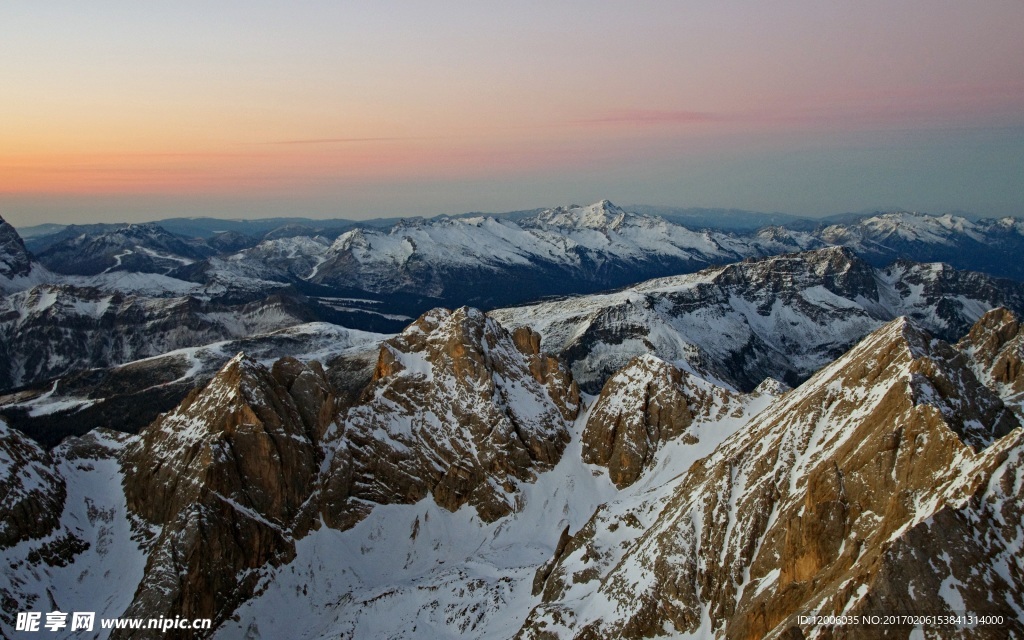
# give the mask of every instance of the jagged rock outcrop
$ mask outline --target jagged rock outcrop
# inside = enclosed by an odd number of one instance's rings
[[[193,297],[157,298],[68,285],[41,285],[0,299],[0,353],[9,356],[0,363],[0,390],[61,376],[77,370],[116,365],[182,348],[272,331],[314,319],[307,309],[284,296],[272,296],[262,301],[238,306],[216,304]]]
[[[957,344],[958,348],[969,355],[979,379],[1000,393],[1018,407],[1024,398],[1024,336],[1019,319],[1014,313],[1004,308],[997,308],[985,314],[965,337]]]
[[[552,358],[540,353],[538,335],[522,330],[512,334],[476,309],[463,308],[453,311],[434,309],[382,346],[372,380],[359,401],[346,412],[343,431],[335,446],[325,493],[324,519],[329,525],[345,529],[363,517],[373,504],[414,503],[430,494],[440,506],[453,511],[467,503],[487,522],[517,510],[518,483],[534,480],[537,472],[551,468],[559,459],[569,438],[568,426],[580,408],[579,393],[567,370]]]
[[[10,429],[4,421],[0,419],[0,549],[5,549],[25,540],[42,538],[57,528],[67,492],[64,480],[54,468],[52,458],[35,443],[16,430]]]
[[[32,258],[22,239],[13,226],[0,217],[0,281],[13,279],[20,276],[26,276],[32,271]],[[0,294],[4,290],[0,288]]]
[[[940,338],[951,341],[960,338],[985,310],[1000,306],[1024,312],[1024,285],[976,273],[958,271],[945,265],[899,262],[883,269],[875,268],[844,247],[829,248],[745,261],[692,274],[648,281],[614,293],[573,298],[490,312],[507,327],[530,326],[543,336],[547,349],[567,360],[581,389],[597,394],[608,377],[638,355],[651,353],[670,361],[686,361],[706,378],[719,380],[748,392],[769,375],[793,386],[839,356],[872,331],[896,317],[906,315]]]
[[[1018,422],[997,397],[975,379],[964,355],[901,318],[877,330],[843,358],[824,368],[800,388],[781,397],[751,423],[680,477],[674,489],[636,505],[609,503],[567,543],[543,590],[543,604],[533,611],[521,631],[520,637],[643,637],[712,629],[716,636],[734,638],[803,637],[812,630],[797,619],[800,613],[880,612],[901,613],[999,612],[1016,621],[1020,613],[1012,602],[990,600],[989,593],[1019,593],[1021,572],[1011,569],[1009,581],[995,568],[967,577],[971,566],[1020,565],[1019,526],[1004,519],[1019,513],[1013,465],[1024,445]],[[1004,637],[1005,627],[973,630],[977,637]],[[857,637],[862,628],[837,632],[835,637]],[[974,565],[955,567],[952,558],[973,559]]]
[[[230,361],[205,388],[192,393],[179,407],[150,426],[123,452],[124,488],[130,510],[160,532],[152,539],[145,575],[126,614],[152,618],[159,615],[210,618],[220,622],[253,593],[262,566],[284,562],[294,555],[294,540],[308,530],[316,510],[307,502],[312,494],[322,459],[319,440],[334,419],[332,396],[322,370],[317,364],[306,366],[293,359],[280,360],[271,371],[240,354]]]
[[[649,466],[660,444],[671,439],[679,438],[686,442],[695,443],[697,438],[686,430],[695,422],[715,421],[735,411],[739,404],[736,396],[725,389],[711,385],[662,360],[650,355],[643,355],[636,358],[609,379],[592,409],[582,436],[582,458],[586,462],[607,467],[612,481],[620,488],[633,484]]]

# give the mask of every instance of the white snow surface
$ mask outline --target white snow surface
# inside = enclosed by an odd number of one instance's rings
[[[651,352],[681,368],[696,368],[703,377],[731,383],[713,364],[728,361],[746,345],[757,345],[762,358],[776,367],[769,375],[790,370],[806,376],[825,365],[863,337],[897,316],[908,315],[932,331],[945,329],[949,322],[936,314],[936,301],[923,294],[925,286],[939,278],[946,265],[928,264],[909,267],[898,265],[884,271],[862,265],[871,283],[870,297],[823,286],[840,249],[831,248],[812,253],[777,256],[760,262],[711,268],[697,273],[650,280],[616,292],[573,297],[489,312],[506,327],[529,326],[542,335],[542,349],[554,353],[565,352],[591,335],[583,357],[572,363],[574,376],[581,384],[599,381],[638,355]],[[987,302],[958,295],[948,296],[968,323],[976,320],[992,306]],[[778,273],[786,273],[788,280],[776,290],[736,284],[735,278],[751,283]]]
[[[21,559],[26,558],[29,549],[70,534],[87,544],[88,548],[74,556],[73,561],[62,567],[27,561],[5,561],[0,569],[0,588],[19,595],[19,601],[32,604],[22,610],[49,612],[91,611],[96,613],[96,638],[106,638],[110,632],[99,629],[99,618],[119,616],[129,605],[145,568],[146,554],[133,538],[122,485],[121,467],[115,457],[126,437],[103,431],[94,431],[83,438],[98,454],[81,457],[66,444],[53,451],[57,469],[66,482],[67,497],[59,526],[45,539],[25,541],[4,551],[4,558]],[[81,631],[71,632],[70,625],[57,633],[43,631],[50,638],[81,638]],[[41,634],[17,633],[1,624],[3,633],[13,638],[31,638]]]
[[[378,505],[365,520],[344,533],[324,526],[297,543],[298,555],[292,563],[266,573],[264,592],[238,609],[241,622],[227,622],[214,636],[219,639],[357,637],[508,638],[516,632],[540,598],[530,594],[535,571],[550,558],[563,528],[577,533],[599,505],[611,501],[626,507],[640,503],[741,427],[771,399],[748,397],[742,416],[713,423],[692,425],[690,433],[698,438],[697,444],[670,441],[659,450],[653,466],[637,484],[618,492],[602,467],[582,463],[580,436],[590,411],[583,411],[575,423],[571,441],[556,468],[540,475],[534,484],[520,484],[524,505],[519,512],[489,524],[482,522],[468,505],[454,514],[438,507],[430,497],[414,505]],[[588,407],[596,399],[587,397]]]

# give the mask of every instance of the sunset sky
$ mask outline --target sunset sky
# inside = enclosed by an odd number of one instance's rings
[[[174,216],[264,217],[284,215],[357,218],[524,209],[608,198],[615,202],[735,208],[814,215],[894,207],[934,212],[964,210],[984,215],[1024,215],[1024,4],[1021,0],[855,2],[611,1],[203,2],[25,2],[0,5],[0,215],[19,226],[48,222],[135,221]]]

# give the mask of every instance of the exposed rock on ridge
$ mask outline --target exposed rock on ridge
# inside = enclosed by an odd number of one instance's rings
[[[685,442],[696,442],[696,438],[686,430],[696,420],[710,421],[736,409],[737,399],[732,393],[698,379],[664,361],[648,354],[636,358],[609,379],[592,409],[582,436],[582,458],[586,462],[607,467],[613,483],[622,488],[636,482],[649,465],[660,444],[670,439],[681,438]]]
[[[1024,398],[1024,332],[1016,314],[1004,308],[998,308],[987,313],[958,344],[958,348],[969,355],[979,379],[1006,398],[1019,409]]]
[[[32,259],[22,239],[13,226],[0,217],[0,279],[10,280],[20,276],[26,276],[32,271]],[[0,286],[0,293],[4,292]]]
[[[440,308],[427,313],[402,333],[382,346],[372,382],[345,417],[345,429],[335,447],[325,494],[324,518],[332,526],[345,528],[359,520],[373,504],[413,503],[431,494],[440,506],[453,511],[467,503],[476,509],[483,521],[492,521],[517,509],[517,483],[532,481],[537,472],[551,468],[558,461],[569,439],[568,422],[575,418],[580,406],[579,392],[567,371],[554,359],[539,352],[539,336],[528,331],[509,332],[477,310],[464,308],[452,312]]]
[[[526,637],[644,637],[712,628],[718,637],[751,638],[806,635],[796,616],[806,612],[874,611],[883,600],[889,613],[957,610],[942,586],[964,577],[943,558],[957,556],[956,547],[966,545],[963,558],[977,552],[1015,564],[1024,560],[1012,525],[1002,525],[1003,519],[1019,512],[1019,502],[990,497],[1015,493],[1007,463],[1019,457],[1022,430],[997,397],[974,380],[964,358],[900,318],[873,333],[852,351],[773,404],[743,430],[689,470],[667,496],[651,498],[639,508],[603,507],[567,545],[544,587],[544,603],[533,612],[519,635]],[[1010,604],[990,602],[986,593],[1021,590],[988,570],[958,592],[968,610],[1019,616]],[[929,519],[956,519],[960,524],[946,540],[915,527],[938,529]],[[893,543],[914,551],[917,561],[896,553]],[[1001,514],[988,519],[978,511]]]
[[[159,615],[213,618],[216,624],[253,593],[262,566],[285,561],[294,555],[294,539],[307,529],[316,510],[308,504],[322,460],[318,441],[333,419],[333,399],[322,370],[290,359],[277,362],[272,372],[241,354],[229,362],[205,388],[192,393],[179,408],[149,426],[121,457],[125,471],[124,486],[129,508],[160,531],[152,543],[146,574],[126,615],[153,617]]]
[[[8,548],[21,541],[40,538],[54,530],[58,525],[66,494],[65,480],[53,469],[51,457],[35,443],[16,430],[11,429],[0,419],[0,514],[0,549]]]
[[[710,379],[719,380],[748,392],[769,375],[794,386],[845,352],[866,335],[899,315],[912,317],[930,332],[948,341],[961,337],[984,311],[1001,305],[1024,312],[1024,285],[979,274],[956,271],[944,265],[899,263],[882,270],[874,268],[845,248],[830,248],[743,262],[687,275],[648,281],[617,292],[492,311],[491,315],[507,326],[528,325],[543,335],[547,349],[562,356],[570,365],[579,384],[586,391],[597,394],[608,377],[638,355],[651,352],[668,361],[684,361]]]

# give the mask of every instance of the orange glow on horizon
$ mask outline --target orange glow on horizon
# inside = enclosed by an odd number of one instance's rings
[[[542,171],[569,165],[583,165],[603,154],[556,141],[495,144],[475,143],[471,141],[379,139],[336,142],[298,139],[291,143],[248,145],[232,145],[239,150],[125,153],[0,154],[0,194],[82,194],[195,193],[228,195],[234,193],[298,191],[319,185],[386,182],[392,180],[482,177]]]

